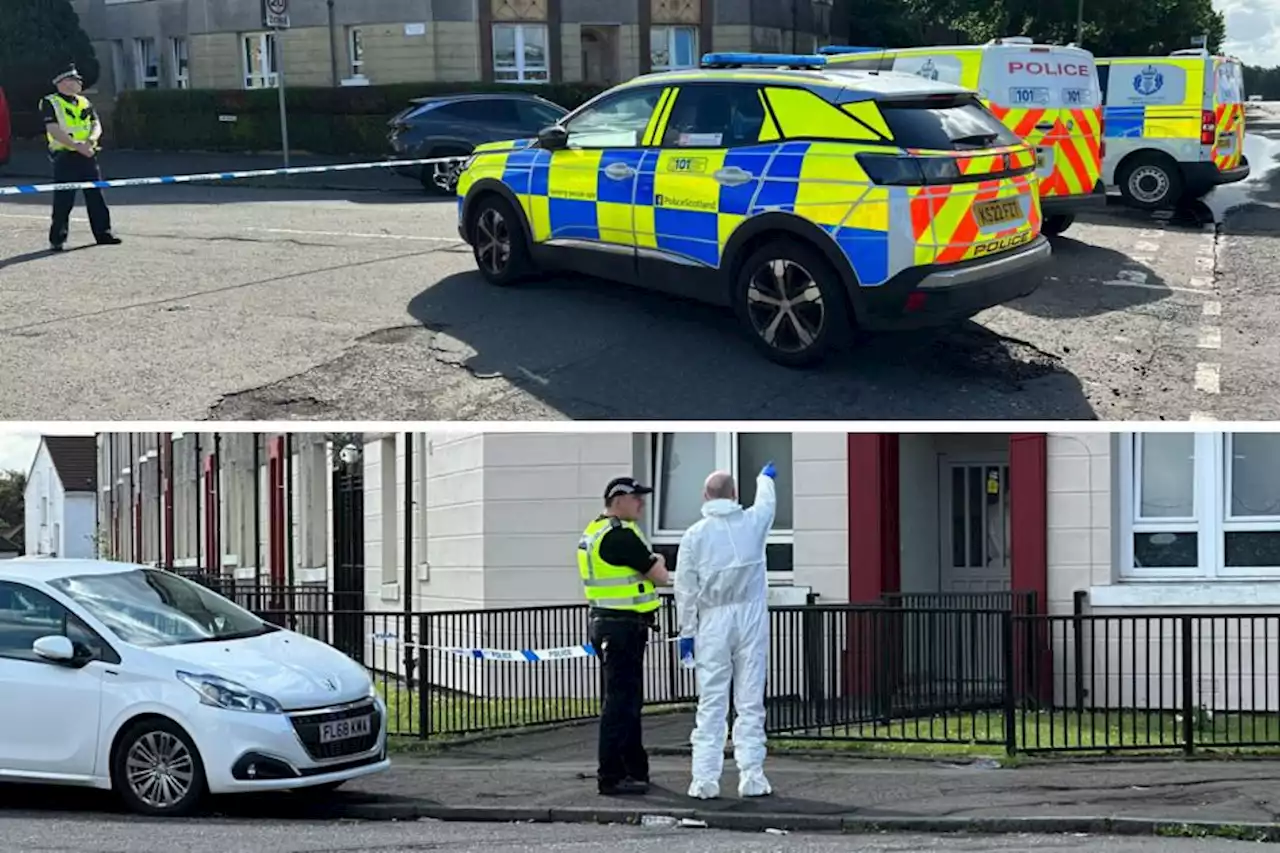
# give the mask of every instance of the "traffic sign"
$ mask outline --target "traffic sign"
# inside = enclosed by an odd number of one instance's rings
[[[263,0],[264,6],[264,25],[269,28],[276,29],[286,29],[290,27],[289,12],[289,0]]]

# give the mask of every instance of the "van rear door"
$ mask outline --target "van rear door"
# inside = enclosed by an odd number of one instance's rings
[[[1243,156],[1246,118],[1242,65],[1234,59],[1219,58],[1214,61],[1214,107],[1217,132],[1212,154],[1214,163],[1220,171],[1229,171],[1239,166]]]
[[[1036,147],[1042,197],[1082,195],[1093,191],[1102,174],[1101,92],[1093,54],[1080,48],[1049,46],[1007,46],[994,46],[985,51],[980,78],[980,93],[991,109],[1016,135]]]

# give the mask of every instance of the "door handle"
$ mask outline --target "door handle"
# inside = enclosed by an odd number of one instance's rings
[[[625,180],[635,175],[636,173],[635,169],[623,163],[615,162],[608,165],[604,170],[607,177],[614,180]]]
[[[754,176],[750,173],[738,167],[729,167],[718,170],[714,175],[715,180],[722,185],[733,187],[742,185],[751,181]]]
[[[1035,125],[1035,129],[1044,132],[1051,132],[1055,127],[1055,123],[1049,122],[1042,122]]]

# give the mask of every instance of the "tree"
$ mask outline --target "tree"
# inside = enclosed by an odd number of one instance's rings
[[[15,111],[33,110],[41,97],[52,90],[51,79],[74,62],[88,86],[96,82],[100,69],[91,42],[81,26],[79,17],[68,0],[0,0],[4,10],[0,13],[0,80]]]
[[[25,491],[27,476],[25,472],[16,470],[0,471],[0,528],[12,527],[23,524],[25,519]],[[22,545],[20,541],[14,544]]]

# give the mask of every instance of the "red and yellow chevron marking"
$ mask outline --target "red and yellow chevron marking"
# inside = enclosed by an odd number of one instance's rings
[[[1042,219],[1034,175],[971,183],[925,187],[913,191],[910,206],[917,263],[951,264],[986,255],[996,254],[1028,243],[1040,234]],[[1025,196],[1029,201],[1029,215],[1023,220],[1000,230],[983,232],[974,211],[978,203]]]
[[[1235,137],[1234,145],[1223,151],[1215,140],[1212,157],[1215,164],[1221,172],[1239,167],[1243,154],[1245,127],[1245,106],[1241,104],[1219,104],[1216,108],[1216,114],[1219,138],[1227,132]]]
[[[1092,192],[1102,173],[1101,141],[1102,137],[1102,108],[1076,109],[1033,109],[1011,108],[989,103],[989,108],[1011,130],[1030,145],[1054,148],[1054,171],[1040,182],[1040,197],[1080,195]],[[1052,121],[1052,129],[1040,130],[1037,125]],[[1073,123],[1074,129],[1068,129],[1068,122]]]

